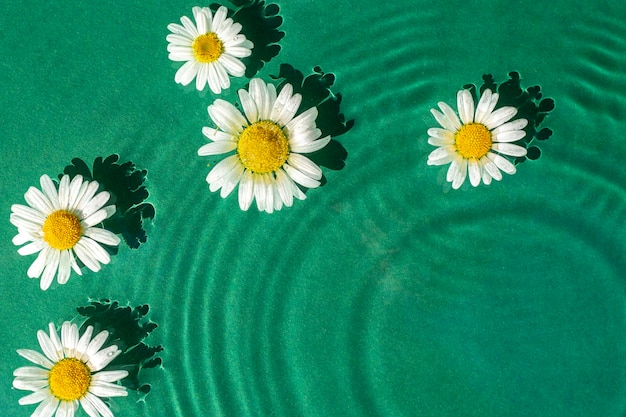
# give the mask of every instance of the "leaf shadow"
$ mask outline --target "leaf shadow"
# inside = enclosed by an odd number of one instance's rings
[[[72,159],[72,164],[65,167],[63,173],[73,178],[77,175],[81,175],[86,180],[94,180],[98,182],[103,190],[108,191],[111,195],[111,202],[117,207],[114,215],[103,221],[103,226],[115,234],[121,234],[125,243],[134,250],[147,241],[146,220],[153,220],[155,216],[155,209],[153,205],[145,202],[149,195],[147,188],[144,184],[148,170],[138,170],[133,162],[118,163],[119,155],[114,154],[106,157],[97,157],[92,165],[94,169],[90,170],[86,162],[78,158]],[[117,247],[108,248],[113,254],[117,253]]]
[[[283,22],[283,18],[279,14],[280,9],[278,5],[273,3],[266,4],[264,0],[231,0],[229,1],[239,8],[234,12],[229,9],[228,15],[235,21],[242,25],[241,33],[254,44],[251,55],[242,60],[246,67],[245,76],[250,79],[259,72],[265,64],[278,55],[282,47],[277,43],[285,36],[285,32],[278,30]],[[217,4],[211,4],[210,8],[215,11],[221,5]]]
[[[291,64],[281,64],[278,75],[270,75],[272,79],[280,80],[279,89],[288,83],[292,85],[294,92],[302,94],[302,101],[296,116],[312,107],[317,107],[318,113],[316,124],[322,133],[321,137],[331,136],[331,142],[322,149],[308,155],[316,164],[335,170],[340,170],[344,168],[348,153],[346,149],[335,138],[349,131],[354,125],[354,119],[346,120],[344,114],[341,113],[340,107],[343,97],[340,93],[334,93],[330,90],[335,81],[335,75],[331,73],[324,73],[318,65],[313,69],[313,73],[305,77],[302,72],[296,69]],[[322,177],[322,185],[327,181]]]
[[[551,98],[543,98],[540,86],[534,86],[523,89],[521,85],[521,78],[519,72],[513,71],[508,74],[509,79],[498,85],[491,74],[483,74],[483,83],[479,89],[480,95],[487,89],[499,93],[498,107],[507,106],[512,106],[518,109],[517,117],[528,119],[528,124],[524,129],[526,136],[515,143],[525,147],[528,155],[514,159],[515,165],[528,159],[535,160],[541,156],[541,150],[535,141],[543,141],[549,139],[553,132],[548,127],[540,128],[540,126],[555,107],[555,101]],[[463,87],[470,90],[476,103],[479,97],[474,84],[468,84]]]
[[[150,392],[151,388],[149,384],[140,382],[139,372],[145,369],[155,368],[163,363],[161,357],[155,355],[164,350],[161,345],[151,346],[144,342],[148,335],[158,327],[156,323],[145,319],[150,307],[146,304],[132,308],[128,306],[122,306],[116,301],[103,299],[98,301],[91,301],[89,305],[77,307],[77,312],[86,319],[81,326],[81,334],[89,325],[94,327],[94,335],[103,330],[109,331],[108,345],[116,345],[123,352],[108,365],[107,369],[122,369],[128,371],[129,375],[120,381],[126,388],[140,392],[146,395]]]

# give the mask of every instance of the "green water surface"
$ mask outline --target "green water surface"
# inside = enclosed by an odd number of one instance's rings
[[[167,25],[190,13],[197,3],[137,0],[104,2],[0,0],[0,70],[3,78],[0,96],[0,218],[0,317],[0,415],[14,417],[30,415],[35,407],[17,405],[24,393],[11,388],[12,370],[27,363],[14,352],[20,348],[38,349],[36,331],[77,317],[75,308],[102,297],[150,307],[150,318],[159,324],[148,341],[164,347],[162,367],[142,373],[153,390],[144,400],[136,393],[109,401],[115,416],[318,417],[396,416],[475,417],[626,417],[626,186],[624,121],[626,117],[626,3],[615,1],[471,1],[277,0],[285,34],[279,54],[258,74],[267,81],[286,62],[307,74],[316,65],[338,77],[333,89],[343,94],[342,111],[356,126],[338,139],[349,153],[344,170],[323,170],[328,183],[307,193],[307,199],[273,214],[239,210],[235,194],[224,200],[207,189],[208,159],[197,157],[197,149],[207,142],[200,130],[210,124],[206,108],[216,97],[173,82],[178,64],[167,60]],[[34,257],[20,257],[10,240],[17,231],[9,222],[10,204],[24,203],[23,193],[44,174],[55,176],[76,156],[88,161],[114,153],[148,170],[147,183],[157,214],[147,243],[136,251],[123,246],[109,265],[42,292],[25,274]],[[502,82],[510,71],[520,71],[523,86],[538,85],[557,105],[545,123],[554,136],[540,144],[541,158],[518,165],[518,173],[486,187],[451,190],[442,167],[427,167],[427,129],[437,125],[429,110],[440,101],[454,104],[457,90],[489,73]],[[222,97],[232,101],[249,80],[237,78]]]

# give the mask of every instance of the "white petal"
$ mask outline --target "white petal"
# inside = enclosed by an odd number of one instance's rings
[[[77,244],[72,248],[77,256],[85,266],[94,272],[98,272],[101,268],[94,254],[91,252],[90,247],[84,244],[85,239],[81,238]]]
[[[288,164],[284,164],[282,168],[283,168],[288,175],[297,183],[307,188],[316,188],[320,186],[320,182],[309,177],[300,171],[293,167]]]
[[[484,168],[489,174],[492,178],[498,181],[502,180],[502,176],[500,171],[493,161],[492,161],[486,156],[480,158]]]
[[[217,69],[215,64],[212,63],[207,65],[207,71],[208,69],[207,78],[208,84],[211,90],[215,94],[221,94],[221,82],[218,74]]]
[[[53,323],[49,323],[49,328],[50,340],[55,350],[56,356],[58,361],[64,357],[63,352],[63,347],[57,331],[56,328]]]
[[[31,265],[27,271],[27,276],[31,278],[39,278],[43,272],[44,268],[45,268],[49,253],[54,250],[48,246],[45,246],[39,253],[39,254],[35,260]]]
[[[490,115],[494,108],[497,103],[499,96],[496,92],[494,95],[490,89],[486,89],[483,93],[480,99],[476,109],[476,114],[474,120],[477,123],[485,123],[485,121]]]
[[[45,247],[49,245],[43,241],[41,241],[37,240],[30,243],[18,249],[18,254],[25,256],[31,255],[40,251]]]
[[[96,373],[92,375],[92,380],[98,382],[102,381],[103,382],[115,382],[120,380],[128,376],[130,374],[124,370],[116,370],[114,371],[101,371]]]
[[[450,106],[443,102],[439,102],[438,105],[443,113],[444,124],[441,125],[447,129],[454,132],[459,130],[461,128],[461,124],[455,112]]]
[[[267,119],[271,111],[271,107],[274,103],[270,103],[270,96],[267,85],[259,78],[255,78],[250,81],[249,88],[249,92],[250,96],[256,104],[259,120]]]
[[[29,366],[24,366],[18,368],[13,371],[13,376],[18,377],[23,377],[29,379],[41,379],[48,380],[49,371],[45,369],[39,367]]]
[[[106,250],[96,242],[90,238],[85,236],[80,239],[80,241],[84,247],[87,248],[94,257],[98,261],[103,264],[107,264],[110,263],[110,256]]]
[[[217,142],[212,142],[204,145],[198,149],[198,155],[201,156],[217,155],[230,152],[237,148],[237,143],[230,141],[219,141]]]
[[[454,177],[452,181],[452,185],[453,189],[458,189],[463,183],[464,182],[467,175],[467,159],[461,158],[458,164],[456,175]]]
[[[57,279],[58,283],[62,285],[66,283],[69,279],[71,272],[71,262],[70,258],[72,256],[69,250],[60,251],[59,265],[58,268]]]
[[[46,216],[55,210],[52,204],[46,196],[39,190],[34,187],[30,187],[27,191],[24,196],[25,201],[32,207],[40,212]]]
[[[507,107],[502,107],[492,112],[487,118],[484,122],[485,126],[490,130],[491,130],[499,126],[513,118],[517,113],[517,109],[510,106],[505,106]]]
[[[511,156],[518,157],[524,156],[527,154],[527,150],[524,147],[509,143],[492,143],[492,149],[497,151],[500,153]]]
[[[70,191],[70,180],[68,175],[63,175],[60,181],[59,186],[58,192],[59,200],[59,207],[68,207],[69,203]]]
[[[86,412],[92,417],[99,417],[98,413],[103,417],[115,417],[111,411],[104,403],[101,399],[94,395],[88,392],[80,401],[81,405]]]
[[[228,54],[234,57],[239,58],[243,58],[247,57],[251,55],[251,47],[247,47],[244,45],[240,45],[242,46],[229,46],[228,49]]]
[[[285,127],[290,133],[295,131],[304,127],[314,127],[314,122],[318,115],[318,111],[316,107],[312,107],[291,120]]]
[[[331,140],[330,135],[325,137],[305,144],[290,144],[291,150],[292,152],[301,153],[311,153],[321,149],[325,147]]]
[[[500,155],[491,152],[486,155],[498,168],[506,173],[511,175],[515,174],[516,170],[515,166],[509,161]]]
[[[207,83],[209,83],[209,72],[210,64],[204,63],[197,64],[196,83],[196,88],[198,91],[202,91]]]
[[[85,356],[84,354],[83,359],[87,358],[90,359],[92,355],[94,355],[103,345],[106,341],[109,335],[109,331],[103,330],[96,335],[89,343],[85,351]]]
[[[56,249],[50,249],[47,253],[47,257],[45,261],[46,264],[40,279],[40,288],[44,291],[48,289],[57,273],[58,268],[60,259],[60,251]],[[44,251],[40,252],[43,253]]]
[[[59,404],[55,417],[73,417],[77,407],[76,406],[77,402],[75,401],[61,401]]]
[[[90,387],[89,392],[99,397],[107,397],[105,398],[114,397],[123,397],[128,395],[128,393],[124,387],[119,385],[107,382],[103,382],[95,381]]]
[[[83,188],[82,186],[77,197],[75,202],[73,208],[81,212],[84,208],[91,200],[99,188],[99,184],[95,181],[91,182],[87,183],[87,186]]]
[[[227,174],[234,169],[237,165],[241,165],[238,155],[232,155],[220,161],[218,164],[216,164],[207,176],[206,181],[210,184],[216,182]]]
[[[94,329],[93,326],[88,326],[78,341],[76,345],[76,354],[77,352],[76,358],[83,361],[87,360],[88,358],[86,354],[87,349],[91,340],[91,337]]]
[[[50,360],[40,353],[36,351],[28,349],[18,349],[17,352],[18,354],[31,362],[41,366],[47,369],[51,369],[54,364]]]
[[[527,119],[520,118],[503,124],[492,131],[492,135],[498,135],[499,133],[517,130],[521,130],[525,128],[528,124]]]
[[[468,161],[468,172],[471,185],[475,187],[480,184],[482,175],[481,168],[478,161],[473,158]]]
[[[492,131],[492,137],[494,142],[514,142],[523,138],[526,136],[526,132],[522,130],[511,130],[507,131],[494,133]]]
[[[19,204],[13,204],[11,207],[11,211],[20,217],[33,223],[38,224],[43,224],[46,218],[46,216],[39,211],[33,208]]]
[[[234,189],[239,182],[242,176],[245,169],[242,164],[239,164],[231,171],[222,178],[223,183],[221,189],[220,196],[225,199]]]
[[[59,361],[62,357],[56,350],[54,345],[50,338],[46,332],[40,329],[37,333],[37,337],[41,348],[43,353],[53,362]]]
[[[12,239],[12,243],[17,246],[23,245],[25,243],[29,242],[33,240],[32,236],[29,235],[24,233],[18,233],[18,235],[14,236]]]
[[[96,241],[106,245],[113,246],[118,246],[121,241],[117,235],[110,231],[106,229],[95,227],[90,227],[84,231],[84,235]]]
[[[82,217],[84,219],[89,218],[92,214],[96,213],[108,202],[110,198],[110,194],[106,191],[102,191],[95,196],[85,205],[81,207]]]
[[[175,74],[175,83],[181,84],[185,86],[191,83],[191,82],[195,77],[197,73],[200,66],[201,65],[194,61],[188,61],[179,68]]]
[[[252,174],[249,170],[245,170],[243,174],[240,183],[238,191],[238,199],[241,210],[246,211],[248,210],[253,200],[254,196],[254,184],[252,178]]]
[[[226,18],[228,9],[221,5],[215,13],[213,17],[211,28],[212,31],[217,31],[218,29],[222,24]]]
[[[296,187],[288,176],[282,169],[278,169],[275,173],[276,177],[276,187],[282,201],[287,207],[291,207],[293,203],[293,195],[292,186]]]
[[[21,405],[29,405],[39,403],[45,399],[51,397],[51,394],[48,389],[42,389],[36,391],[21,398],[17,401]]]
[[[209,115],[215,124],[223,131],[231,134],[236,135],[243,130],[243,126],[248,125],[245,119],[238,109],[232,105],[232,104],[221,99],[216,99],[213,104],[208,106],[208,111]]]
[[[44,174],[40,178],[40,184],[43,192],[50,202],[52,206],[56,211],[62,208],[59,204],[58,192],[54,184],[49,176]]]
[[[238,92],[239,98],[245,114],[247,119],[251,123],[258,121],[258,111],[256,103],[247,90],[241,88]]]
[[[31,415],[31,417],[52,417],[56,410],[59,403],[58,399],[51,395],[46,399],[40,403],[40,404]]]
[[[121,352],[116,345],[112,345],[90,356],[87,365],[92,372],[96,372],[104,368],[118,356]]]
[[[19,378],[15,378],[12,383],[13,387],[20,390],[37,391],[48,386],[49,384],[47,378],[41,379]]]
[[[430,165],[442,165],[446,164],[450,162],[456,158],[458,154],[455,146],[453,145],[439,147],[434,150],[429,154],[427,163]]]
[[[78,201],[87,188],[89,184],[88,182],[83,182],[83,177],[80,175],[76,175],[72,180],[69,186],[69,191],[67,207],[71,210],[71,209],[75,208],[75,205]]]
[[[287,162],[292,166],[311,178],[315,180],[321,179],[322,175],[322,171],[318,165],[305,156],[295,153],[291,153],[288,157]]]
[[[201,132],[210,140],[214,142],[218,141],[222,141],[235,142],[236,144],[236,137],[231,134],[224,132],[219,130],[219,128],[204,126]]]
[[[66,357],[70,357],[72,358],[76,357],[76,347],[78,343],[78,329],[76,325],[69,322],[70,321],[65,321],[62,326],[61,333],[61,337]]]
[[[463,124],[473,123],[474,119],[474,102],[473,98],[471,94],[468,90],[460,90],[457,94],[457,104],[460,117]]]
[[[226,53],[224,53],[219,57],[218,62],[224,67],[227,72],[233,76],[238,77],[242,77],[245,73],[246,66],[238,59]]]

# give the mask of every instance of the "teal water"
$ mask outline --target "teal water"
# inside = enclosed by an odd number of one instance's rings
[[[19,348],[37,349],[36,330],[77,317],[74,309],[97,297],[150,306],[150,318],[160,325],[148,341],[164,345],[162,368],[145,371],[143,377],[153,388],[144,401],[136,394],[110,401],[115,416],[438,416],[584,416],[621,417],[626,415],[626,191],[624,121],[626,114],[626,6],[616,2],[413,1],[278,1],[285,34],[280,54],[259,73],[267,80],[286,62],[305,72],[318,65],[338,78],[333,89],[343,94],[342,110],[356,126],[338,139],[349,153],[344,170],[324,170],[327,185],[307,193],[307,199],[277,213],[240,212],[235,196],[223,200],[206,186],[207,160],[195,154],[205,141],[200,129],[210,123],[205,108],[215,97],[173,83],[177,65],[167,60],[166,26],[189,14],[194,3],[128,1],[110,4],[2,2],[0,35],[2,180],[0,184],[0,249],[1,253],[0,410],[7,416],[29,416],[34,408],[16,404],[24,393],[11,388],[12,370],[27,363],[14,352]],[[23,193],[44,174],[56,175],[76,156],[88,161],[113,153],[148,170],[148,186],[157,215],[147,243],[135,251],[122,247],[109,266],[44,292],[25,273],[33,258],[19,256],[10,241],[16,230],[8,221],[11,203],[23,203]],[[428,110],[441,100],[453,104],[457,90],[489,73],[502,82],[509,71],[520,71],[523,87],[538,85],[557,105],[545,123],[555,134],[541,145],[542,157],[519,165],[517,173],[487,187],[452,189],[445,182],[445,168],[427,166],[427,129],[437,124]],[[248,80],[238,79],[223,96],[231,101]]]

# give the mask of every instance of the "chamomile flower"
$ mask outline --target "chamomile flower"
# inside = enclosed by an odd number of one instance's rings
[[[253,44],[241,33],[242,25],[227,17],[227,8],[222,6],[213,14],[209,7],[194,7],[192,11],[195,19],[195,24],[186,15],[181,18],[182,26],[178,24],[168,24],[168,30],[173,33],[167,35],[169,59],[173,61],[179,61],[186,62],[178,70],[175,75],[175,82],[187,86],[195,77],[197,90],[203,90],[207,83],[213,93],[218,94],[223,90],[230,87],[230,76],[243,77],[246,68],[241,59],[251,55]]]
[[[27,275],[31,278],[41,278],[40,285],[42,290],[48,289],[56,275],[59,284],[64,284],[68,281],[72,268],[78,275],[82,275],[75,256],[89,269],[97,273],[101,268],[100,264],[109,264],[111,255],[100,245],[117,246],[121,241],[113,232],[95,226],[114,214],[116,210],[114,205],[105,206],[111,195],[106,191],[97,192],[100,184],[95,181],[85,181],[79,174],[71,180],[67,174],[61,178],[58,189],[49,176],[43,175],[40,179],[41,190],[31,186],[24,196],[29,206],[14,204],[11,208],[10,222],[18,228],[18,233],[13,239],[13,243],[18,246],[25,245],[18,249],[18,253],[24,256],[38,253],[37,257],[28,270]]]
[[[202,132],[211,142],[198,149],[199,156],[213,155],[236,152],[218,163],[209,173],[206,179],[212,192],[219,190],[222,198],[227,197],[237,185],[240,209],[247,210],[255,199],[259,210],[270,213],[293,204],[294,197],[301,200],[305,199],[305,195],[298,185],[307,188],[319,187],[322,174],[320,167],[303,154],[320,150],[330,142],[331,136],[320,138],[322,132],[314,124],[318,114],[317,107],[312,107],[295,117],[303,98],[299,93],[293,94],[292,84],[285,84],[278,95],[275,86],[256,78],[251,80],[248,90],[242,89],[238,92],[244,115],[230,102],[218,99],[208,107],[208,113],[218,128],[205,127]]]
[[[452,183],[453,189],[458,189],[468,176],[472,186],[477,187],[481,181],[487,185],[494,179],[498,181],[502,179],[501,171],[513,175],[516,171],[515,165],[504,156],[518,157],[526,155],[526,148],[512,143],[526,137],[524,129],[529,122],[522,118],[512,120],[517,113],[517,108],[506,106],[495,109],[499,98],[498,94],[486,88],[476,106],[469,90],[460,90],[457,95],[457,103],[460,120],[450,106],[443,102],[437,103],[442,112],[435,109],[430,110],[442,128],[428,128],[428,143],[438,147],[428,155],[428,165],[442,165],[450,163],[445,180]]]
[[[101,398],[127,396],[126,388],[115,383],[127,376],[128,372],[124,370],[102,370],[122,352],[114,345],[101,349],[108,337],[108,331],[104,330],[92,338],[93,327],[89,325],[81,337],[76,325],[66,321],[62,326],[60,339],[53,323],[49,323],[49,335],[42,330],[38,331],[37,336],[43,354],[29,349],[18,349],[18,354],[38,366],[23,366],[14,371],[13,387],[20,390],[32,391],[33,392],[19,399],[19,405],[39,404],[31,416],[38,417],[73,417],[80,406],[91,417],[113,417],[113,413]]]

